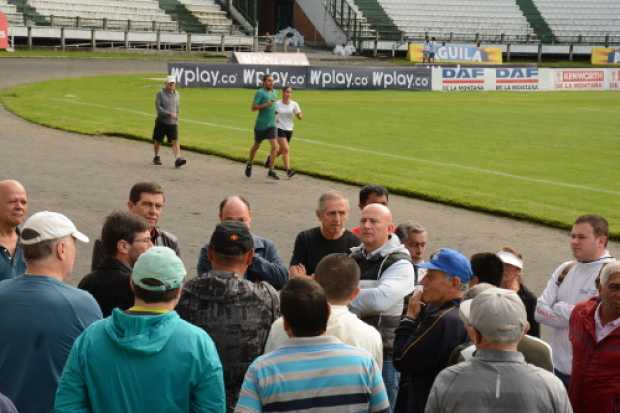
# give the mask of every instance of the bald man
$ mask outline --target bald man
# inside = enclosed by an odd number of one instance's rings
[[[288,279],[288,270],[281,259],[273,242],[265,238],[252,234],[254,245],[254,255],[251,265],[249,266],[245,275],[247,280],[255,282],[265,281],[278,290],[282,288]],[[219,210],[219,218],[220,222],[227,221],[238,221],[243,223],[251,230],[252,214],[249,202],[242,196],[234,195],[226,198],[220,203]],[[208,243],[201,250],[199,259],[197,265],[197,273],[199,276],[211,271],[211,265],[208,255]]]
[[[378,329],[381,334],[383,342],[383,377],[392,408],[398,393],[399,374],[394,368],[392,359],[395,331],[399,324],[404,305],[404,298],[412,292],[415,286],[415,271],[408,251],[395,234],[393,236],[394,226],[391,212],[386,206],[374,203],[363,208],[360,223],[360,237],[362,245],[352,249],[351,255],[357,262],[361,270],[360,293],[351,305],[351,311],[357,314],[362,320]]]
[[[17,181],[13,180],[4,180],[0,182],[0,281],[22,275],[26,269],[26,264],[23,255],[22,249],[18,241],[20,233],[19,226],[25,221],[27,213],[27,194],[23,185]]]

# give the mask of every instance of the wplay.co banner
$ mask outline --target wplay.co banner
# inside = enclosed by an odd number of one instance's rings
[[[608,48],[592,48],[591,61],[592,65],[615,64],[620,63],[620,49]]]
[[[218,64],[169,63],[168,68],[168,73],[176,77],[178,86],[193,88],[255,88],[261,85],[263,75],[269,74],[273,76],[276,87],[287,85],[302,89],[360,89],[365,90],[376,89],[431,90],[431,69],[423,68],[373,68],[312,66],[306,67],[292,66]]]
[[[435,47],[435,62],[468,63],[477,63],[498,64],[502,64],[502,52],[500,48],[478,47],[470,45],[448,44]],[[408,55],[410,62],[423,62],[423,44],[419,44],[409,43]]]

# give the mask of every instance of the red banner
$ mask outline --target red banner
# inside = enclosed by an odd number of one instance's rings
[[[6,15],[0,11],[0,49],[6,49],[9,47],[8,36],[8,21]]]

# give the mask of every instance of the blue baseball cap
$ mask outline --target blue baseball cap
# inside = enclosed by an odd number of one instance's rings
[[[442,248],[432,256],[430,261],[422,263],[417,267],[427,269],[440,271],[452,276],[458,277],[463,283],[467,283],[472,279],[473,274],[469,260],[457,250],[446,248]]]

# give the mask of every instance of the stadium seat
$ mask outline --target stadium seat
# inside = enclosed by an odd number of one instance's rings
[[[24,22],[22,13],[19,13],[15,5],[9,4],[7,0],[0,0],[0,12],[4,13],[7,17],[8,22],[10,26],[18,26],[23,25]]]
[[[620,37],[620,3],[616,0],[533,0],[536,6],[558,40],[566,42],[580,40],[586,42],[601,42],[606,35]]]
[[[356,0],[357,3],[372,1],[377,1],[392,21],[406,37],[420,38],[427,34],[443,39],[453,36],[454,40],[465,39],[472,41],[477,35],[481,41],[499,39],[501,35],[526,38],[535,38],[533,30],[514,0],[363,0]]]

